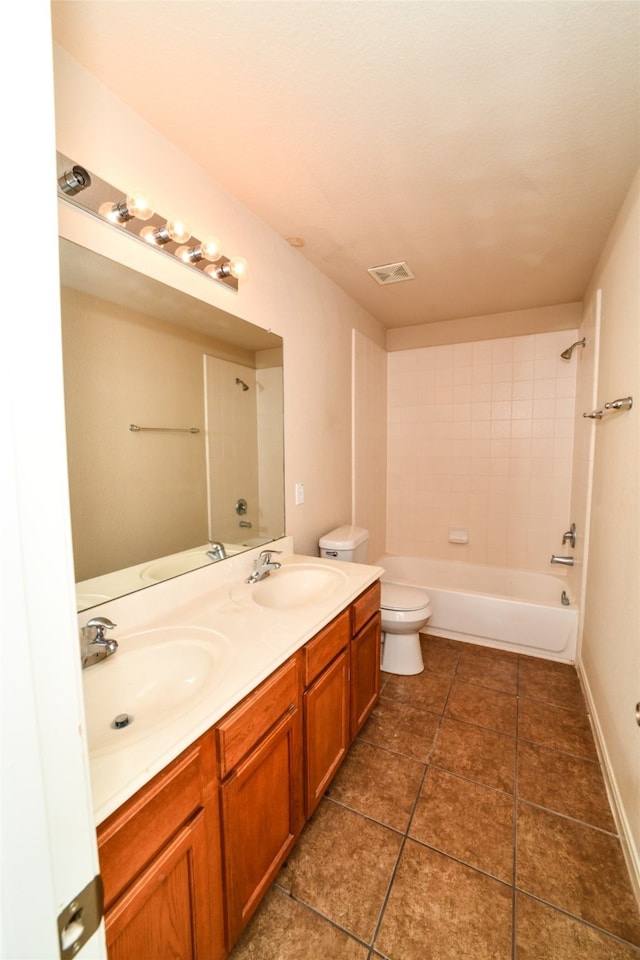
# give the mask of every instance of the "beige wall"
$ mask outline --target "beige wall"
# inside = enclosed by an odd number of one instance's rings
[[[576,338],[576,330],[392,352],[388,357],[388,505],[387,548],[389,553],[459,560],[559,573],[565,568],[549,566],[550,554],[562,553],[561,540],[569,522],[576,358],[566,362],[558,354]],[[448,543],[449,527],[466,527],[469,537],[468,544]]]
[[[368,560],[373,563],[386,551],[386,459],[387,437],[387,355],[383,348],[359,332],[354,330],[353,348],[353,524],[369,529]]]
[[[640,434],[638,423],[640,410],[640,173],[634,181],[585,298],[585,315],[592,313],[598,290],[602,297],[598,374],[598,404],[631,394],[635,402],[632,411],[610,414],[594,426],[595,444],[591,521],[585,599],[581,665],[613,783],[614,792],[626,832],[637,885],[640,891],[640,729],[636,723],[635,706],[640,698]]]
[[[414,349],[427,346],[449,345],[474,341],[499,339],[504,337],[523,336],[576,328],[580,322],[582,305],[577,302],[480,316],[454,319],[433,323],[395,329],[387,331],[386,347],[390,351]]]
[[[201,169],[161,136],[58,48],[54,51],[57,149],[121,190],[143,185],[156,200],[157,209],[167,215],[179,214],[189,223],[195,236],[219,235],[226,255],[242,254],[249,262],[250,274],[237,293],[208,280],[197,273],[64,204],[59,203],[60,229],[64,236],[144,272],[284,337],[285,483],[287,532],[293,536],[297,552],[315,554],[319,537],[334,526],[352,520],[351,341],[353,327],[384,348],[384,329],[335,285],[309,265],[302,256],[202,173]],[[297,507],[294,502],[294,483],[304,482],[305,502]]]

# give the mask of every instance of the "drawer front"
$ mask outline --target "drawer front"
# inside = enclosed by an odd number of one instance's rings
[[[220,778],[224,778],[259,741],[289,708],[298,704],[300,694],[299,687],[299,656],[295,655],[249,695],[220,722],[215,726],[218,749]]]
[[[304,661],[304,684],[307,688],[319,674],[350,641],[350,614],[348,608],[337,617],[309,642],[303,649]]]
[[[354,636],[380,608],[381,596],[381,583],[378,581],[373,584],[362,594],[354,601],[351,607],[352,613],[352,631]]]
[[[120,894],[202,804],[210,772],[215,772],[212,754],[214,746],[212,735],[205,735],[136,794],[98,827],[97,833],[100,867],[105,889],[105,908],[109,907]]]

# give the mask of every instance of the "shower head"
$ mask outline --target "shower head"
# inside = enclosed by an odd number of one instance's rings
[[[567,360],[571,358],[574,349],[578,346],[584,347],[587,342],[585,338],[582,339],[574,343],[560,354],[561,358],[562,358]]]
[[[249,386],[242,380],[240,378],[236,378],[235,383],[242,386],[243,391],[245,391],[249,390]]]

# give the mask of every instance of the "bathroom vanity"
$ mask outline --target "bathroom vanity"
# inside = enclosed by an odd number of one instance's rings
[[[285,557],[281,569],[264,582],[263,607],[243,582],[231,591],[233,611],[223,603],[214,623],[222,629],[226,617],[256,631],[249,656],[238,655],[246,675],[244,687],[231,667],[209,705],[211,722],[202,733],[205,714],[196,710],[192,741],[130,796],[134,767],[148,759],[154,737],[171,738],[171,723],[159,733],[123,744],[122,749],[97,750],[90,760],[100,803],[109,777],[122,777],[129,786],[110,785],[111,800],[102,809],[114,806],[114,797],[127,797],[97,824],[100,864],[105,890],[105,929],[110,960],[139,960],[144,956],[218,959],[226,957],[263,897],[341,763],[378,698],[380,675],[380,568],[354,564],[328,564],[308,558]],[[304,595],[304,580],[293,570],[298,560],[313,568],[314,585],[338,566],[342,568],[330,597],[297,603],[294,597]],[[268,667],[262,666],[257,652],[266,648]],[[194,606],[185,605],[180,612],[183,622]],[[172,748],[190,738],[183,730]],[[101,670],[110,664],[100,664],[84,673]],[[275,637],[282,637],[277,655]],[[296,585],[293,594],[286,578]]]

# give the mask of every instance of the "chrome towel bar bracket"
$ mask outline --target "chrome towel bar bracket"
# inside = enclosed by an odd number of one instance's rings
[[[633,398],[629,396],[624,398],[620,398],[610,402],[606,402],[601,409],[583,413],[584,418],[596,419],[600,420],[604,416],[605,412],[612,411],[630,410],[633,405]]]

